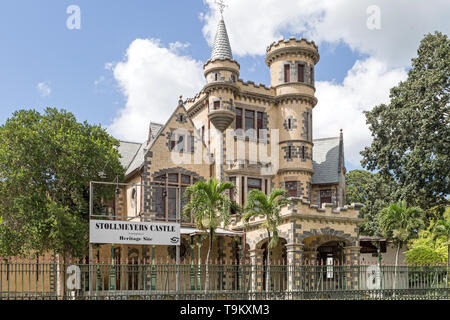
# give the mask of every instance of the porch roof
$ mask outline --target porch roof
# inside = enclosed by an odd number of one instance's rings
[[[181,227],[180,229],[180,233],[183,234],[194,235],[207,233],[206,231],[202,230],[192,227]],[[215,230],[216,234],[216,235],[223,236],[242,236],[243,232],[230,231],[222,228],[218,228]]]

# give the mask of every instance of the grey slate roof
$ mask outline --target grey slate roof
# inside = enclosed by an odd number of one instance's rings
[[[148,143],[142,143],[134,158],[126,170],[126,174],[125,175],[127,176],[135,170],[141,167],[141,166],[144,162],[145,156],[145,151],[147,144]]]
[[[121,141],[118,149],[119,153],[122,157],[120,161],[122,165],[126,171],[126,176],[130,174],[135,170],[140,168],[143,164],[145,159],[145,150],[148,150],[153,143],[163,127],[163,124],[154,123],[150,122],[151,137],[151,141],[149,145],[147,142],[143,143],[138,143]]]
[[[329,138],[313,140],[314,145],[313,150],[313,167],[315,172],[312,178],[312,184],[338,183],[339,169],[339,155],[340,137],[332,137],[334,138]]]
[[[120,141],[120,144],[118,148],[119,153],[121,156],[120,161],[122,165],[125,169],[127,169],[133,160],[137,152],[141,146],[141,143],[128,142],[124,141]]]
[[[213,46],[211,58],[212,61],[218,59],[228,59],[233,60],[232,52],[224,20],[221,18],[218,25]]]

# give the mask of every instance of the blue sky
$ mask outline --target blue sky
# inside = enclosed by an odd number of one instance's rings
[[[205,62],[212,52],[208,42],[207,29],[216,24],[217,14],[210,1],[189,1],[173,0],[159,1],[131,0],[127,1],[47,0],[4,0],[0,12],[0,38],[1,42],[0,59],[0,125],[16,110],[24,108],[33,108],[40,111],[49,106],[66,109],[74,113],[78,120],[110,126],[132,103],[132,97],[123,91],[124,85],[113,71],[118,62],[127,63],[126,51],[135,39],[159,39],[161,47],[169,47],[170,43],[178,42],[190,45],[175,54],[188,57],[197,62]],[[293,21],[287,25],[282,23],[269,26],[272,37],[262,39],[266,46],[279,36],[310,36],[314,33],[318,39],[321,59],[316,69],[316,80],[328,107],[337,112],[333,101],[342,99],[336,94],[343,94],[345,99],[354,92],[359,92],[357,82],[377,83],[379,78],[368,79],[373,68],[384,79],[390,79],[386,84],[386,89],[404,79],[409,63],[400,63],[385,52],[398,52],[392,45],[398,39],[404,39],[401,33],[408,29],[394,31],[389,28],[390,14],[386,19],[388,28],[381,31],[383,35],[373,39],[388,47],[382,54],[361,39],[368,37],[358,34],[351,36],[352,22],[334,21],[335,9],[327,1],[316,12],[308,13],[308,17],[320,17],[310,27],[302,15],[287,17]],[[232,0],[224,13],[235,59],[241,64],[241,79],[269,85],[269,74],[262,52],[238,42],[233,43],[240,33],[250,32],[249,21],[240,19],[238,13],[247,10],[242,2]],[[440,29],[444,32],[448,31],[448,23],[440,22],[423,22],[425,30],[418,30],[407,46],[417,49],[418,41],[427,30]],[[70,30],[65,26],[69,15],[65,12],[69,5],[78,5],[81,10],[81,30]],[[387,92],[377,100],[350,100],[338,106],[340,114],[353,114],[358,103],[367,105],[386,101]],[[352,137],[359,132],[343,125],[349,145],[346,155],[356,153],[362,142],[353,142]],[[357,157],[350,156],[347,168],[359,167]],[[326,107],[318,104],[322,109],[321,128],[329,127],[325,121]],[[251,23],[267,25],[260,16],[250,17]],[[333,36],[333,23],[342,30],[342,36]],[[265,5],[272,5],[281,11],[284,7],[276,1],[268,1]],[[339,123],[329,131],[318,130],[324,134],[338,133]],[[403,61],[408,61],[415,52],[410,49],[404,55]],[[121,133],[118,138],[134,140],[138,137]],[[38,83],[49,89],[46,94],[38,90]],[[358,14],[365,21],[367,14],[364,7]],[[290,2],[301,4],[309,0],[286,0]],[[294,22],[299,20],[305,28],[297,28]],[[106,63],[113,63],[110,71],[104,67]],[[173,99],[175,105],[178,95],[174,90]],[[385,1],[379,1],[382,9],[387,5]],[[440,14],[438,9],[430,14],[430,21],[433,14]],[[368,88],[361,88],[361,92],[367,92]]]

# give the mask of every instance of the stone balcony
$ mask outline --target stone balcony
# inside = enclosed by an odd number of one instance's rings
[[[219,131],[224,132],[230,125],[234,120],[236,115],[235,110],[233,106],[221,100],[219,106],[212,104],[209,110],[208,118],[214,125]]]

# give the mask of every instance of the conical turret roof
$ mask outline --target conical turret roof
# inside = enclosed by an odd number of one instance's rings
[[[211,58],[212,61],[218,59],[228,59],[233,60],[233,58],[230,44],[225,24],[223,17],[221,17],[217,29],[214,42],[213,47]]]

